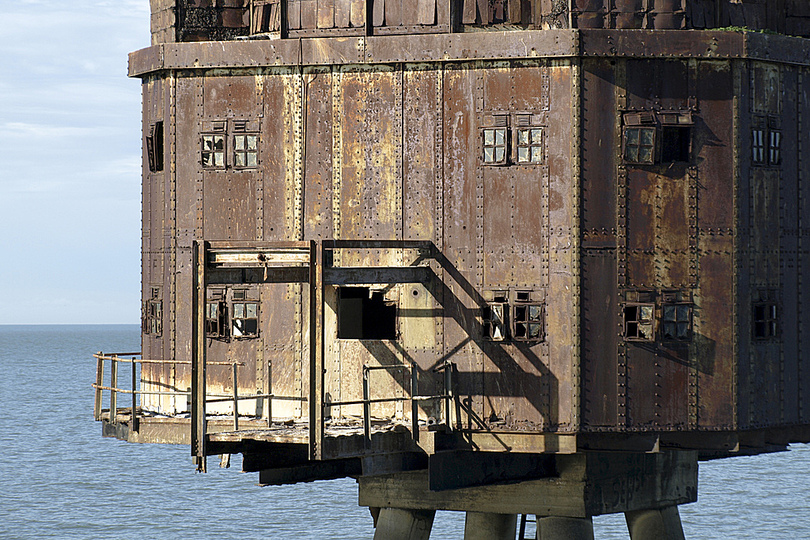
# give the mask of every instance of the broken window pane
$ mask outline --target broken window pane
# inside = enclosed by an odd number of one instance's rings
[[[487,128],[483,130],[483,138],[484,164],[505,164],[507,160],[508,134],[507,128],[503,127],[497,128]]]
[[[624,133],[624,158],[627,163],[652,164],[655,160],[655,140],[656,128],[652,127],[626,127]]]
[[[482,318],[483,322],[483,333],[484,337],[493,341],[502,341],[506,339],[505,312],[505,304],[499,303],[492,303],[483,308]]]
[[[257,135],[253,134],[241,134],[234,136],[234,166],[237,168],[253,168],[257,167],[258,163],[257,155],[258,151],[257,140]]]
[[[225,337],[226,333],[226,304],[221,301],[210,302],[210,301],[206,303],[205,324],[205,332],[207,337],[215,337],[213,338]]]
[[[225,164],[225,136],[221,134],[207,134],[202,136],[202,165],[206,168],[224,168]]]
[[[543,338],[543,308],[542,304],[536,303],[518,303],[513,306],[512,310],[514,323],[513,332],[513,339],[521,341],[541,341]]]
[[[654,332],[654,304],[633,304],[631,305],[626,305],[624,309],[625,339],[629,340],[644,341],[652,341],[655,339]]]
[[[518,129],[518,163],[542,163],[542,134],[543,130],[540,128],[529,128],[525,129]]]
[[[237,337],[256,337],[258,334],[258,302],[233,302],[232,336]]]

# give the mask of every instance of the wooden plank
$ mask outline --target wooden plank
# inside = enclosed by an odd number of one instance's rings
[[[301,10],[300,16],[301,20],[300,25],[300,29],[315,29],[317,26],[317,0],[300,0]]]
[[[385,0],[379,0],[372,3],[373,17],[373,25],[376,27],[380,27],[385,24],[386,14],[386,4]]]
[[[476,19],[476,0],[464,0],[462,19],[462,24],[474,24]]]
[[[490,8],[488,0],[478,0],[478,10],[480,18],[481,24],[486,25],[491,23],[491,15]]]
[[[287,0],[287,22],[289,30],[296,30],[301,29],[301,0]]]

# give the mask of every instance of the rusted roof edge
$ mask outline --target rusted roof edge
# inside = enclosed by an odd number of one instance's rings
[[[550,30],[351,37],[303,38],[276,40],[197,42],[160,44],[131,53],[129,57],[129,76],[137,77],[167,69],[217,69],[282,66],[348,64],[385,64],[407,62],[429,62],[508,59],[583,57],[680,58],[746,58],[810,66],[810,39],[750,32],[710,30]]]

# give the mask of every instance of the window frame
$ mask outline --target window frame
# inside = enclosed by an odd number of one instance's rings
[[[233,168],[239,170],[244,170],[259,169],[259,163],[260,134],[255,132],[237,132],[232,134],[233,150],[232,149],[233,159]],[[245,149],[240,149],[236,139],[240,137],[245,138]],[[255,138],[255,145],[252,150],[248,148],[247,142],[249,137]],[[247,158],[252,154],[254,155],[255,163],[250,165]],[[244,164],[238,164],[238,159],[240,155],[244,155]]]
[[[626,341],[643,342],[656,342],[656,304],[653,302],[625,302],[622,307],[623,329],[623,337]],[[649,336],[643,337],[639,337],[639,329],[634,333],[637,335],[630,335],[629,328],[631,324],[639,325],[643,324],[650,327]],[[650,312],[650,319],[645,319],[640,316],[641,308],[649,308]],[[632,320],[628,319],[628,309],[636,308],[636,318]]]
[[[515,126],[515,164],[523,166],[530,166],[543,165],[546,160],[545,149],[546,131],[544,127],[531,125],[523,126]],[[521,149],[527,149],[529,154],[529,161],[521,161]],[[521,132],[528,132],[528,143],[521,142]],[[540,140],[537,144],[532,140],[535,131],[539,132]],[[535,149],[539,154],[539,160],[533,160]]]
[[[779,317],[781,310],[777,301],[770,299],[765,300],[760,300],[752,302],[752,340],[755,342],[766,342],[778,340],[780,336],[781,327]],[[761,318],[757,317],[757,308],[764,308],[765,317]],[[757,332],[758,325],[762,325],[767,330],[763,335]]]
[[[232,299],[230,304],[229,323],[229,329],[231,337],[235,339],[254,339],[259,337],[260,331],[260,304],[259,300],[248,298],[246,294],[245,299]],[[237,321],[254,321],[255,329],[251,332],[243,324],[242,328],[237,328]],[[249,311],[248,306],[250,305],[255,306],[255,316],[252,317],[248,316]],[[243,316],[238,316],[238,311],[237,306],[242,306],[241,312]]]
[[[693,316],[693,304],[685,302],[664,302],[661,306],[661,313],[659,326],[661,339],[662,342],[688,342],[692,340]],[[682,337],[678,335],[678,324],[686,324],[686,334]],[[675,319],[671,321],[667,320],[667,313],[668,309],[675,309]],[[667,330],[667,325],[675,325],[675,331],[672,336],[668,336]],[[686,309],[686,320],[679,319],[680,313],[680,309]]]
[[[227,167],[227,156],[228,154],[227,135],[224,130],[220,131],[206,132],[200,134],[201,147],[200,162],[203,169],[208,170],[225,170]],[[218,152],[216,149],[210,150],[206,150],[206,137],[212,137],[212,142],[214,137],[220,138],[222,142],[222,150]],[[206,152],[214,156],[220,152],[222,155],[222,160],[221,165],[217,165],[214,159],[214,164],[210,165],[206,163]]]

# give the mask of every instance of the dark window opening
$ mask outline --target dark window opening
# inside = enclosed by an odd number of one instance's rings
[[[338,292],[338,339],[369,339],[373,340],[396,339],[396,305],[392,302],[386,301],[382,291],[374,291],[366,287],[339,287]]]
[[[772,339],[778,336],[778,312],[777,305],[772,302],[760,302],[753,305],[753,333],[754,339],[760,341]]]
[[[627,340],[644,341],[654,341],[654,304],[636,304],[634,305],[625,305],[624,310],[625,337]]]
[[[258,335],[258,302],[233,302],[232,336],[237,338],[254,337]]]
[[[765,129],[756,128],[752,130],[752,160],[754,164],[766,164]]]
[[[691,337],[691,306],[684,304],[665,304],[662,308],[662,339],[666,341],[688,341]]]
[[[162,300],[150,299],[145,302],[144,315],[143,332],[158,337],[162,334]]]
[[[691,128],[679,126],[663,126],[661,136],[661,162],[665,163],[678,162],[688,162],[690,159],[690,142]]]
[[[520,341],[542,341],[543,337],[543,305],[535,303],[530,304],[518,304],[513,306],[513,339]]]
[[[769,134],[769,165],[779,165],[781,162],[781,132],[773,130]]]
[[[146,141],[148,164],[150,172],[159,172],[163,170],[163,161],[164,149],[163,122],[159,121],[151,126],[149,133],[146,137]]]
[[[483,308],[482,316],[483,324],[483,334],[484,338],[494,341],[503,341],[507,338],[506,331],[506,304],[502,303],[491,303]]]
[[[781,164],[781,154],[782,136],[780,128],[780,119],[775,116],[754,116],[752,120],[751,140],[752,164],[762,166],[777,166]]]
[[[206,303],[205,324],[205,332],[207,337],[220,338],[225,337],[227,332],[227,308],[225,302],[219,301],[210,301]]]

